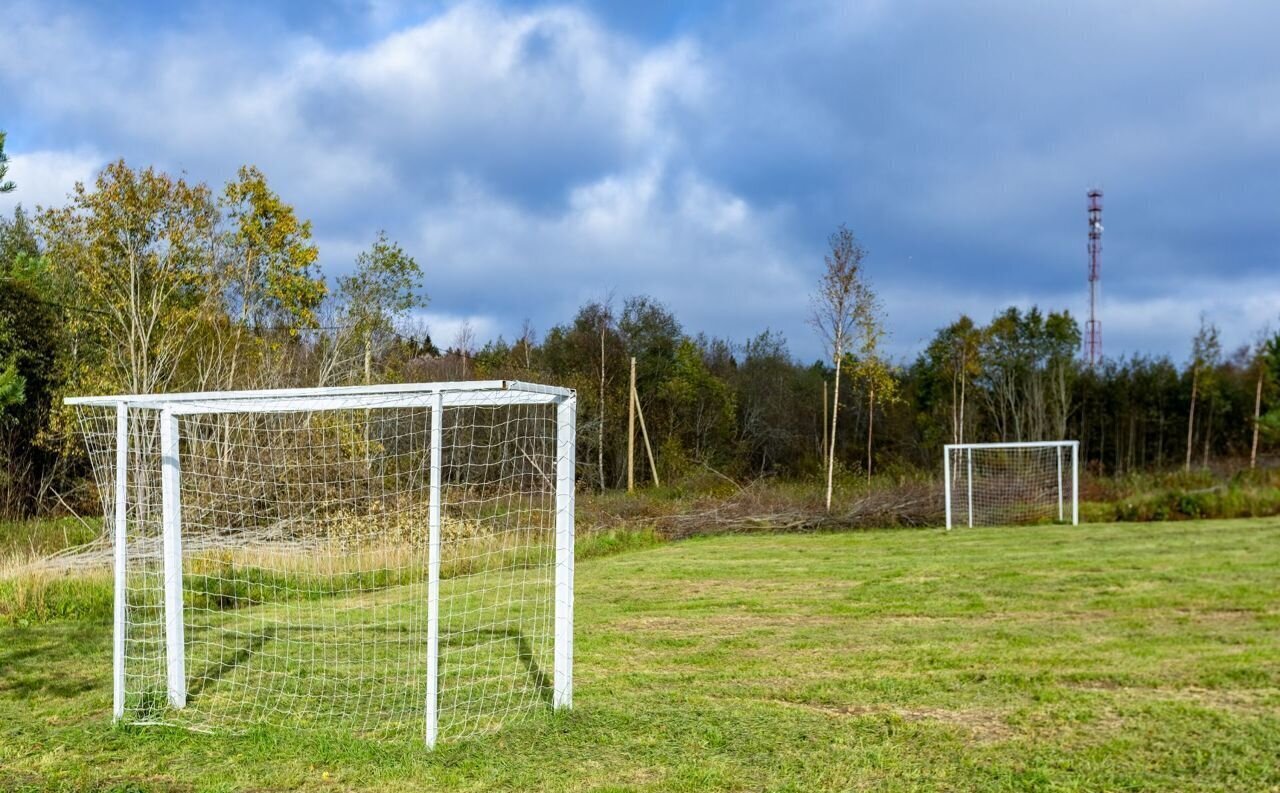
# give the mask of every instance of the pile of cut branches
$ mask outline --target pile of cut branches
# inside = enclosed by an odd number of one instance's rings
[[[925,482],[905,482],[890,488],[878,488],[855,497],[835,502],[830,511],[826,510],[818,492],[811,498],[799,499],[756,484],[744,487],[731,496],[717,499],[698,499],[691,503],[688,509],[657,517],[653,522],[657,531],[669,539],[679,539],[694,536],[766,531],[783,532],[809,532],[853,529],[939,525],[943,522],[942,496],[937,487]]]

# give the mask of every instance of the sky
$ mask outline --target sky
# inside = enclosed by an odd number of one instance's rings
[[[269,4],[224,2],[106,4],[7,0],[0,56],[0,119],[18,191],[0,198],[0,211],[61,204],[72,187],[118,157],[220,186],[250,162],[312,223],[326,277],[342,275],[383,228],[423,265],[429,304],[424,317],[437,343],[450,344],[465,320],[481,339],[564,322],[587,300],[647,293],[673,309],[687,330],[742,341],[767,328],[784,334],[797,358],[816,359],[821,345],[807,321],[828,235],[845,223],[869,250],[866,271],[887,312],[890,353],[905,361],[962,311],[983,322],[1009,304],[1087,314],[1086,191],[1104,190],[1101,322],[1107,355],[1166,354],[1183,361],[1201,314],[1220,326],[1228,350],[1280,323],[1280,61],[1274,43],[1280,4],[1179,0],[1057,3],[975,2],[555,3],[324,1]]]

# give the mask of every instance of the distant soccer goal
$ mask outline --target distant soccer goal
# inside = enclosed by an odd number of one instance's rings
[[[1078,524],[1079,441],[1053,441],[1047,442],[951,444],[944,446],[944,478],[946,526],[949,530],[956,523],[972,526],[1051,522]]]
[[[485,732],[544,708],[568,708],[572,705],[575,395],[571,390],[507,381],[68,399],[78,409],[114,545],[114,718],[135,723],[163,723],[210,731],[241,730],[263,724],[435,743]]]

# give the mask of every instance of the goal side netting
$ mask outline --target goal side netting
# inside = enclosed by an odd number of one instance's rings
[[[1057,441],[1053,442],[953,444],[944,446],[944,479],[946,526],[983,526],[1040,523],[1078,523],[1078,441]]]
[[[114,714],[121,721],[178,725],[205,731],[240,731],[262,724],[332,731],[384,739],[451,740],[485,732],[544,709],[571,703],[574,410],[573,392],[499,381],[492,383],[329,389],[76,400],[115,552]]]

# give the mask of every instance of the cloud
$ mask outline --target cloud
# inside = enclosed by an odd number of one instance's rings
[[[1201,313],[1222,331],[1225,349],[1231,353],[1236,346],[1252,343],[1262,328],[1280,329],[1280,274],[1261,274],[1222,280],[1211,276],[1183,281],[1143,294],[1113,296],[1103,293],[1100,304],[1104,353],[1110,357],[1124,357],[1137,353],[1167,355],[1179,362],[1185,360],[1191,339],[1198,330]],[[889,345],[897,355],[909,356],[923,348],[936,329],[964,313],[983,324],[1008,305],[1026,309],[1033,306],[1070,311],[1082,324],[1087,315],[1087,294],[1083,292],[1026,291],[1012,285],[1000,290],[958,290],[935,284],[926,284],[910,290],[896,286],[882,293],[889,315],[895,318],[895,334]]]
[[[461,315],[428,311],[424,311],[415,317],[414,323],[420,324],[430,336],[434,344],[442,351],[448,348],[455,348],[464,343],[464,330],[470,333],[470,338],[465,340],[470,346],[469,352],[475,353],[487,340],[493,339],[502,334],[503,326],[493,317],[481,315]]]
[[[1175,361],[1185,361],[1192,339],[1198,329],[1201,312],[1222,331],[1225,351],[1230,354],[1236,347],[1254,342],[1259,331],[1268,327],[1274,330],[1280,328],[1280,275],[1241,277],[1225,283],[1208,277],[1183,283],[1178,290],[1145,298],[1107,298],[1103,324],[1104,351],[1109,335],[1124,340],[1128,349],[1167,351]]]
[[[285,42],[280,62],[247,68],[228,53],[211,53],[195,33],[169,33],[157,51],[133,50],[98,56],[106,73],[66,87],[54,113],[68,124],[91,123],[97,134],[131,142],[165,165],[215,180],[227,177],[239,161],[256,161],[314,223],[327,272],[340,274],[382,226],[425,264],[436,319],[450,339],[462,317],[471,317],[477,333],[514,333],[526,316],[542,327],[568,319],[581,301],[616,289],[621,294],[649,291],[672,305],[693,328],[746,336],[781,305],[803,306],[806,294],[791,265],[782,207],[757,207],[703,175],[683,154],[683,120],[703,103],[711,76],[697,44],[684,38],[647,45],[606,29],[590,14],[564,6],[518,12],[482,4],[463,4],[360,46],[341,50],[306,41]],[[33,46],[89,47],[92,34],[73,20],[32,17],[24,38]],[[120,79],[152,73],[154,80]]]
[[[86,150],[65,151],[51,150],[5,152],[10,156],[7,178],[18,186],[12,193],[0,194],[0,213],[9,214],[19,203],[32,212],[39,206],[58,206],[64,203],[77,182],[91,182],[96,172],[104,163],[104,157]]]
[[[309,5],[304,15],[252,6],[115,14],[57,1],[14,4],[0,68],[19,193],[1,201],[52,202],[104,160],[121,156],[220,184],[243,162],[255,162],[314,225],[327,274],[338,275],[383,227],[422,262],[440,327],[470,318],[479,335],[515,334],[526,316],[541,328],[567,319],[583,300],[645,291],[672,306],[688,328],[741,339],[766,327],[786,332],[798,354],[815,357],[818,343],[804,322],[826,235],[847,221],[872,252],[867,266],[889,309],[894,352],[906,356],[962,310],[982,320],[1009,303],[1080,309],[1085,294],[1084,191],[1099,182],[1106,189],[1103,320],[1108,350],[1180,351],[1201,308],[1221,314],[1229,344],[1263,318],[1275,293],[1266,274],[1279,269],[1280,68],[1269,40],[1280,13],[1245,3],[1039,6],[805,2],[763,7],[707,6],[677,24],[621,29],[607,12],[570,4],[517,7],[463,0],[424,12],[399,3]]]
[[[684,318],[695,315],[723,333],[742,338],[761,327],[759,317],[776,312],[781,303],[791,315],[804,310],[808,286],[798,278],[789,252],[775,242],[786,214],[759,210],[689,172],[672,172],[656,162],[571,189],[566,208],[553,214],[532,212],[475,181],[459,178],[451,187],[448,201],[420,216],[418,245],[438,293],[433,299],[446,304],[474,302],[481,294],[506,317],[503,328],[516,328],[524,317],[568,319],[579,304],[615,291],[621,296],[639,293],[657,294]],[[522,283],[519,292],[504,294],[494,286],[504,283]]]
[[[379,222],[389,222],[388,210],[431,201],[435,191],[458,173],[482,180],[530,204],[555,204],[577,183],[662,149],[675,134],[662,129],[672,108],[697,99],[700,82],[697,48],[682,40],[647,48],[605,30],[585,12],[559,6],[518,13],[480,4],[461,4],[357,48],[330,48],[307,38],[283,39],[262,55],[251,43],[233,44],[203,30],[167,32],[145,47],[108,47],[74,15],[19,15],[17,45],[0,61],[19,97],[40,100],[28,110],[137,150],[170,166],[200,172],[229,171],[246,159],[257,162],[289,192],[304,195],[327,223],[352,216],[372,221],[374,214],[359,202],[377,203]],[[71,66],[49,65],[41,51],[63,52]]]

